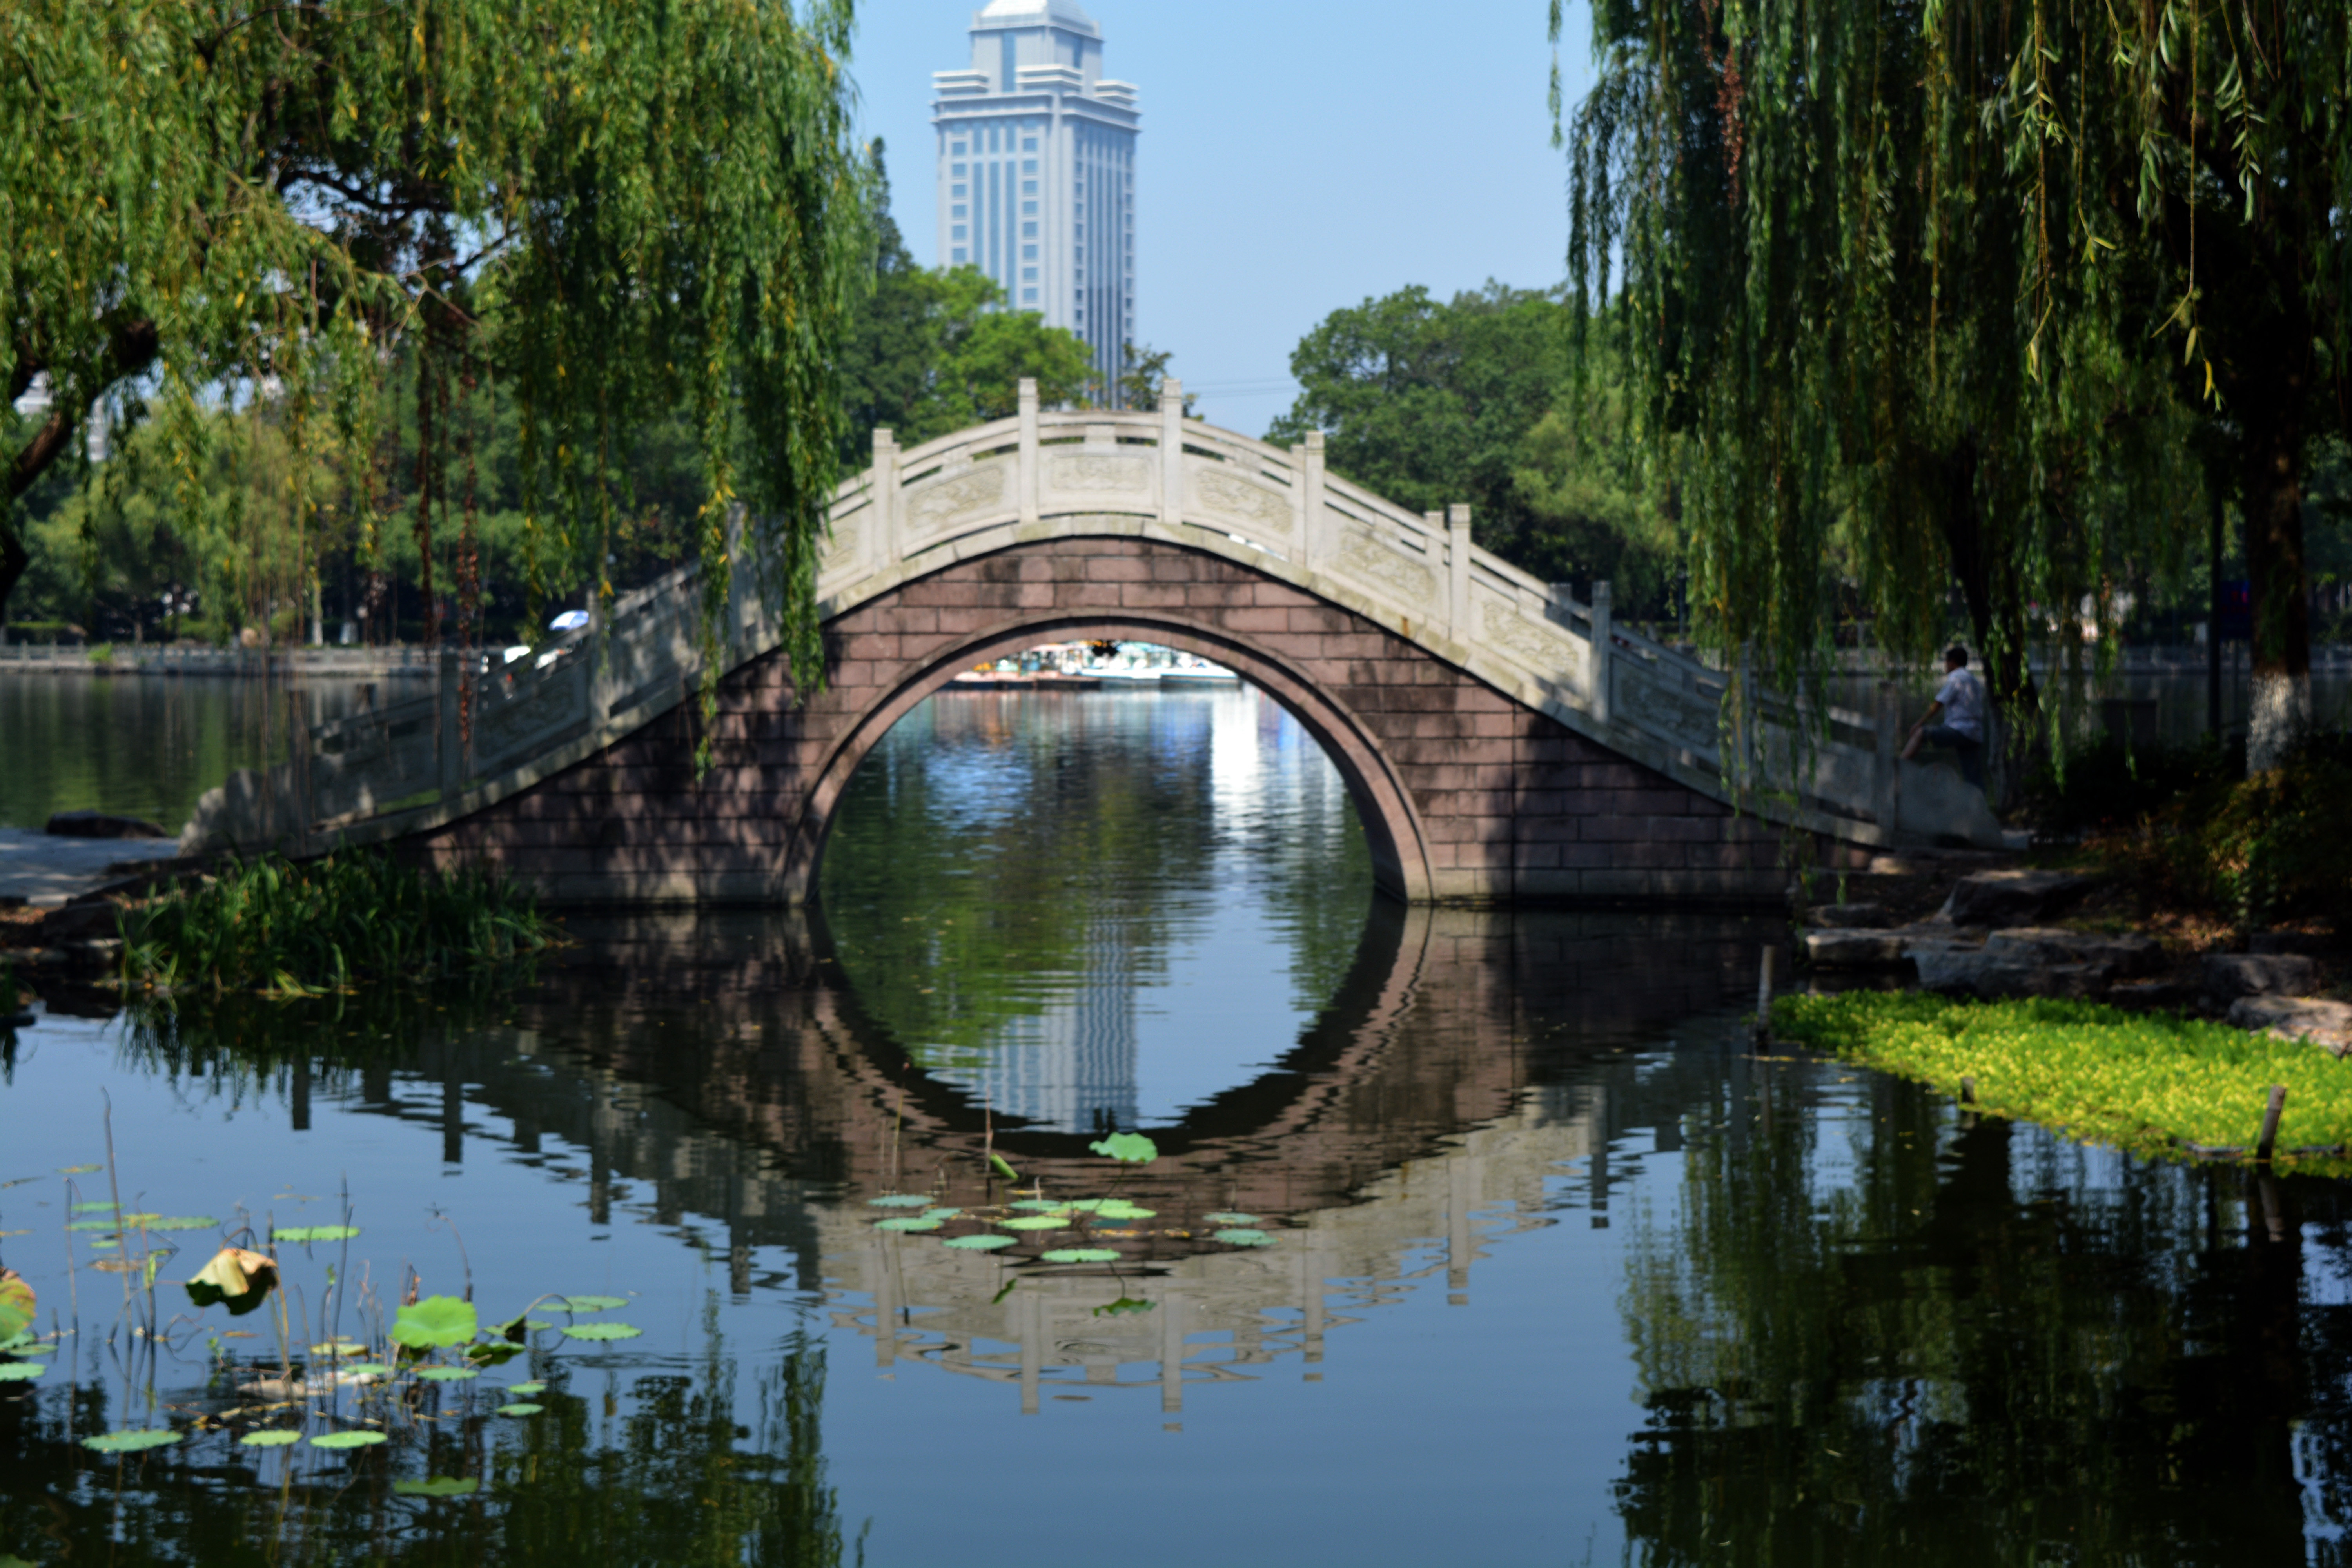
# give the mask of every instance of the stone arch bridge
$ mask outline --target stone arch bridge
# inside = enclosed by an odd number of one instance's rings
[[[873,467],[839,488],[816,586],[827,658],[822,691],[795,689],[774,619],[748,590],[728,602],[711,769],[696,778],[698,571],[690,566],[617,600],[611,614],[506,669],[469,677],[446,658],[438,690],[316,728],[289,763],[236,775],[202,802],[182,847],[277,847],[295,855],[396,838],[432,864],[496,863],[555,903],[799,902],[812,888],[832,808],[861,758],[898,717],[973,663],[1049,640],[1120,638],[1161,643],[1224,663],[1284,704],[1323,744],[1350,788],[1383,888],[1408,901],[1549,900],[1764,902],[1781,897],[1790,834],[1801,852],[1999,831],[1956,775],[1895,763],[1896,715],[1828,711],[1826,727],[1766,692],[1741,701],[1725,673],[1612,624],[1605,584],[1582,604],[1472,544],[1467,508],[1414,515],[1327,472],[1319,434],[1290,450],[1184,418],[1175,383],[1155,413],[1044,412],[1025,382],[1017,416],[904,451],[877,431]],[[475,680],[470,727],[458,721],[465,679]]]

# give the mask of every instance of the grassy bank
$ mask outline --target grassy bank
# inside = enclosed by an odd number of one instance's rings
[[[292,995],[366,980],[427,980],[515,961],[551,946],[559,931],[523,891],[493,872],[425,872],[369,849],[297,865],[274,858],[229,864],[200,884],[170,892],[125,910],[121,921],[126,972],[131,979],[166,988],[264,989]]]
[[[2081,1142],[2112,1144],[2145,1156],[2187,1157],[2186,1142],[2215,1147],[2249,1146],[2256,1142],[2269,1086],[2284,1084],[2289,1091],[2279,1135],[2281,1166],[2327,1174],[2352,1173],[2352,1160],[2287,1153],[2295,1148],[2352,1142],[2352,1062],[2338,1062],[2322,1048],[2198,1020],[2128,1013],[2094,1003],[2040,999],[1987,1003],[1957,1001],[1920,993],[1858,993],[1776,999],[1772,1021],[1777,1037],[1833,1053],[1845,1060],[1912,1078],[1958,1097],[1962,1077],[1972,1079],[1979,1111],[2044,1124]]]

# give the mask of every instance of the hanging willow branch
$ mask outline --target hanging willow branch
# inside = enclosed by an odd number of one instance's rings
[[[379,564],[374,470],[383,395],[396,375],[415,375],[415,510],[429,616],[438,626],[431,540],[453,501],[471,519],[477,403],[493,383],[519,405],[534,624],[545,586],[591,572],[609,600],[604,558],[623,456],[641,423],[680,406],[694,408],[708,491],[698,536],[706,586],[722,605],[730,571],[723,518],[740,500],[777,565],[767,582],[803,690],[822,680],[811,569],[835,475],[838,413],[832,366],[867,226],[867,169],[849,140],[848,0],[436,0],[429,5],[203,0],[18,0],[0,21],[0,295],[9,309],[0,371],[11,400],[44,381],[51,398],[41,422],[12,429],[6,509],[0,511],[0,609],[25,563],[14,503],[63,454],[95,401],[112,396],[124,418],[173,411],[174,461],[184,479],[205,461],[205,406],[292,395],[324,416],[288,421],[297,441],[323,427],[359,460],[362,552]],[[706,616],[703,711],[712,710],[721,628]],[[459,561],[460,626],[478,626],[478,574]]]

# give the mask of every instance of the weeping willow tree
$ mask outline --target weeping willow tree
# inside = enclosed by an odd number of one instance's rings
[[[144,417],[168,433],[192,538],[202,538],[200,475],[223,408],[267,411],[294,450],[377,451],[390,388],[415,401],[415,465],[405,520],[364,506],[362,553],[402,522],[417,531],[428,606],[454,586],[462,641],[478,612],[477,448],[495,386],[519,406],[533,618],[551,574],[588,571],[608,599],[607,548],[632,434],[651,416],[684,407],[696,426],[704,498],[695,530],[708,610],[730,592],[731,520],[744,515],[803,679],[817,671],[813,568],[836,468],[835,351],[868,228],[867,169],[848,136],[850,0],[470,0],[394,6],[345,0],[17,0],[0,9],[1,374],[11,399],[45,393],[46,405],[10,420],[6,500],[0,513],[0,610],[26,563],[16,501],[55,463],[89,461],[82,431],[96,411],[113,437]],[[288,464],[294,516],[308,516],[322,464]],[[456,541],[435,588],[435,534]],[[718,671],[706,659],[706,714]]]
[[[1570,118],[1571,272],[1586,309],[1612,295],[1638,393],[1629,416],[1683,501],[1695,605],[1719,647],[1756,647],[1786,671],[1817,668],[1843,603],[1874,619],[1884,645],[1916,659],[1932,652],[1957,590],[2001,694],[2025,693],[2030,643],[2113,632],[2123,584],[2179,561],[2206,479],[2235,490],[2244,509],[2255,605],[2253,761],[2265,766],[2310,712],[2308,601],[2300,496],[2315,437],[2352,428],[2347,357],[2345,214],[2352,209],[2352,35],[2343,0],[2149,0],[2118,8],[2087,0],[1594,0],[1597,85]]]

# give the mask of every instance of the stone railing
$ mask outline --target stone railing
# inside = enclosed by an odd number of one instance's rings
[[[1045,412],[1025,382],[1017,416],[904,450],[877,431],[872,468],[840,485],[817,580],[820,617],[828,618],[953,562],[1021,543],[1117,531],[1209,551],[1339,604],[1625,755],[1705,792],[1785,822],[1864,844],[1942,835],[1998,843],[1998,830],[1976,793],[1895,759],[1899,723],[1889,692],[1873,717],[1832,708],[1820,715],[1613,624],[1606,584],[1585,605],[1473,545],[1467,507],[1416,515],[1328,472],[1319,432],[1290,450],[1183,417],[1177,383],[1154,412]],[[206,795],[183,837],[183,848],[275,846],[299,852],[431,828],[515,793],[627,734],[689,696],[698,677],[699,569],[691,565],[617,600],[609,617],[541,646],[527,661],[469,674],[445,657],[435,691],[315,728],[302,754],[264,773],[243,773]],[[721,629],[727,668],[775,647],[781,629],[739,569]],[[473,680],[471,739],[460,735],[461,681]]]

